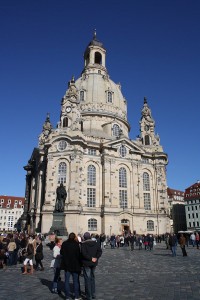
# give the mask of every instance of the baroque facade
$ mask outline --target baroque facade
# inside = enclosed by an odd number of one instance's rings
[[[30,159],[24,168],[27,172],[26,179],[25,212],[24,216],[33,228],[45,233],[49,232],[52,222],[56,198],[56,189],[62,182],[68,192],[64,210],[65,224],[68,232],[82,233],[86,231],[109,234],[113,233],[117,234],[127,231],[143,234],[149,232],[156,234],[162,234],[170,231],[170,224],[167,194],[166,169],[168,159],[161,146],[159,136],[155,134],[155,123],[145,97],[141,114],[140,127],[140,133],[135,141],[129,138],[130,127],[127,117],[127,103],[121,92],[121,86],[110,79],[106,66],[106,50],[101,42],[96,39],[96,33],[84,52],[84,68],[80,77],[76,81],[73,76],[68,84],[68,88],[61,102],[61,108],[60,119],[56,128],[53,128],[48,114],[39,138],[38,147],[34,149]]]

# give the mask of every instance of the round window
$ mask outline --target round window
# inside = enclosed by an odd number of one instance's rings
[[[61,151],[65,150],[67,146],[67,142],[63,140],[61,140],[58,145],[58,150]]]

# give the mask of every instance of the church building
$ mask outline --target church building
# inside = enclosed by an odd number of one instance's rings
[[[95,31],[93,38],[84,52],[84,68],[78,80],[72,77],[68,84],[68,88],[61,102],[60,119],[56,128],[53,128],[48,114],[44,123],[43,128],[38,140],[38,145],[33,151],[28,163],[24,168],[26,173],[25,211],[24,216],[27,228],[33,232],[36,230],[42,233],[48,233],[52,225],[56,199],[56,190],[62,184],[65,188],[67,195],[64,205],[64,222],[67,232],[83,233],[87,231],[92,233],[119,234],[130,231],[139,234],[163,234],[170,231],[170,224],[168,200],[167,195],[166,166],[168,162],[167,154],[163,152],[159,137],[155,132],[155,122],[152,116],[150,107],[145,97],[138,129],[139,135],[135,140],[129,139],[130,125],[127,119],[127,102],[122,93],[120,84],[116,84],[110,78],[106,66],[106,50],[102,43],[97,39]]]

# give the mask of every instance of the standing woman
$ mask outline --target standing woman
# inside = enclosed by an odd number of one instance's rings
[[[186,239],[183,234],[181,234],[179,239],[179,243],[183,254],[183,256],[187,256],[187,254],[185,248],[186,243]]]
[[[24,262],[24,272],[22,273],[23,275],[28,274],[33,274],[33,262],[34,252],[34,248],[32,243],[29,243],[27,247],[26,254],[26,258]],[[29,263],[31,268],[30,273],[27,272],[27,264]]]
[[[60,251],[62,244],[62,239],[60,238],[55,238],[55,243],[56,243],[53,249],[53,260],[51,262],[51,268],[54,268],[54,276],[52,288],[51,292],[54,293],[59,294],[60,292],[60,290],[58,288],[58,283],[60,280],[60,272],[61,258]]]
[[[14,240],[14,238],[11,238],[9,243],[7,247],[8,249],[9,256],[8,259],[8,263],[9,265],[13,265],[14,263],[14,252],[16,248],[16,244]]]
[[[41,268],[40,270],[43,271],[44,269],[42,262],[43,258],[44,258],[43,254],[43,250],[42,239],[40,238],[38,238],[36,249],[35,259],[36,263],[36,270],[39,270],[39,266],[40,264]]]

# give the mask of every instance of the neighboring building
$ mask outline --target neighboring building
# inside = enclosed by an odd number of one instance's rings
[[[0,195],[0,230],[3,231],[3,230],[7,231],[11,231],[15,229],[16,228],[15,226],[20,218],[24,211],[24,203],[25,199],[24,197],[6,196]]]
[[[169,212],[171,224],[171,232],[177,233],[182,230],[182,231],[187,230],[186,217],[185,211],[184,192],[182,191],[169,188],[167,188],[167,192],[169,205]]]
[[[155,132],[155,123],[146,99],[144,99],[140,122],[140,134],[134,141],[129,138],[130,127],[127,117],[127,103],[121,91],[121,84],[116,84],[110,79],[106,66],[106,50],[102,43],[98,41],[95,34],[92,40],[87,47],[84,54],[84,68],[80,77],[76,81],[73,77],[69,83],[68,88],[61,102],[60,120],[54,130],[48,114],[39,138],[38,147],[34,149],[30,159],[24,168],[27,172],[26,185],[25,217],[31,221],[26,223],[43,233],[48,233],[52,225],[53,215],[56,198],[56,189],[62,182],[67,190],[67,198],[65,204],[65,224],[68,232],[82,233],[86,231],[109,234],[113,232],[117,234],[126,231],[135,231],[142,234],[149,232],[156,234],[163,234],[170,231],[170,220],[168,214],[168,207],[166,173],[166,166],[168,162],[167,154],[163,152],[159,137]]]
[[[198,182],[194,184],[189,187],[185,190],[185,194],[184,198],[185,202],[185,208],[187,225],[187,229],[193,231],[200,231],[200,181],[196,181]]]

